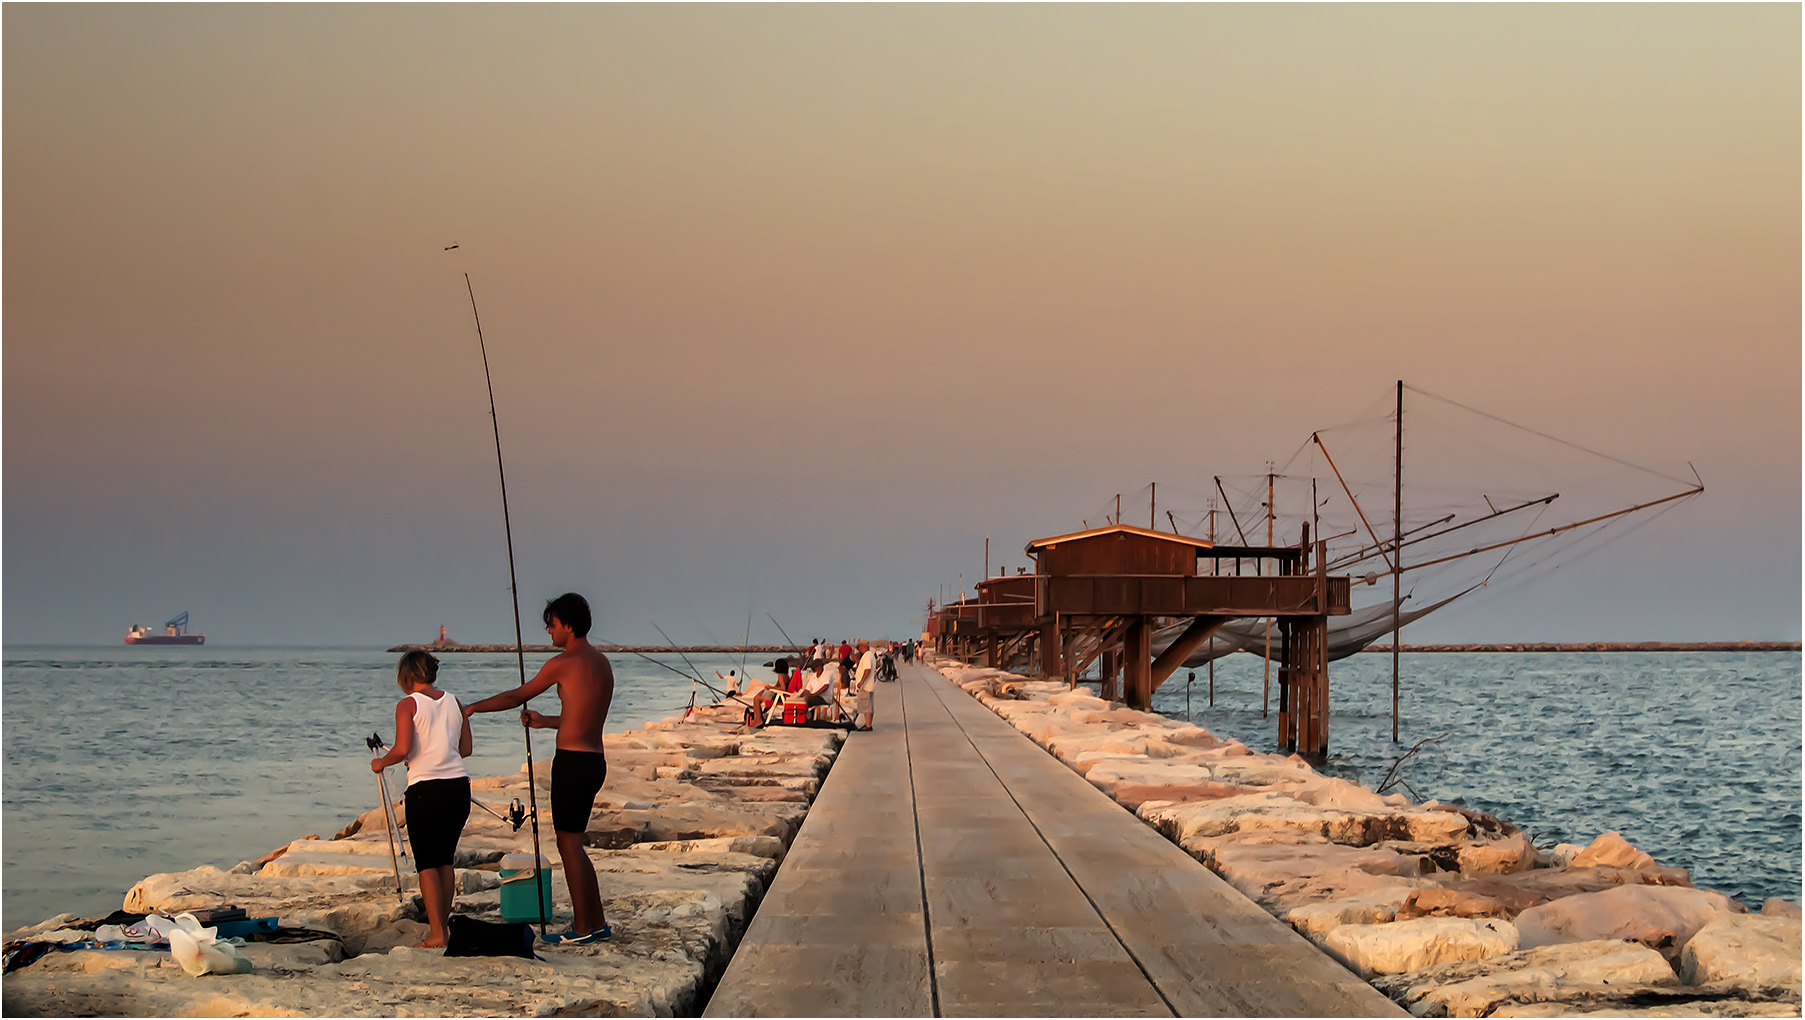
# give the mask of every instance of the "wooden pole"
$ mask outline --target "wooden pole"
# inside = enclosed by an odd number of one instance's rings
[[[1393,573],[1394,581],[1392,663],[1392,743],[1399,743],[1399,681],[1401,617],[1400,610],[1402,561],[1402,528],[1401,515],[1402,493],[1401,486],[1403,391],[1403,380],[1398,380],[1396,396],[1396,435],[1394,489],[1394,534]]]
[[[1268,716],[1270,698],[1272,635],[1272,618],[1268,616],[1265,628],[1264,665],[1262,711],[1262,719]],[[1274,475],[1270,469],[1272,465],[1269,460],[1269,490],[1266,504],[1268,520],[1267,546],[1271,547],[1273,543],[1274,513],[1273,507]],[[1260,571],[1264,572],[1263,562]]]
[[[1156,530],[1157,482],[1152,482],[1150,496],[1150,519],[1149,530]]]

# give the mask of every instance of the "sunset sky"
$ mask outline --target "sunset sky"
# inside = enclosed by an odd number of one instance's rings
[[[1800,638],[1801,525],[1801,26],[1798,6],[435,6],[7,5],[4,14],[4,641],[116,644],[127,627],[188,611],[212,644],[354,644],[511,638],[507,566],[484,381],[462,273],[474,281],[493,370],[528,634],[544,598],[574,587],[592,597],[602,639],[698,641],[776,638],[767,611],[797,637],[908,633],[941,585],[981,575],[986,534],[994,563],[1021,567],[1027,540],[1078,528],[1113,497],[1160,483],[1161,505],[1197,519],[1217,474],[1244,487],[1322,428],[1388,411],[1396,380],[1679,478],[1699,471],[1709,491],[1579,561],[1452,607],[1405,632],[1412,641]],[[1415,436],[1407,412],[1407,488],[1491,466],[1445,431]],[[1662,490],[1568,465],[1600,504]],[[1358,469],[1382,482],[1390,462],[1373,454]]]

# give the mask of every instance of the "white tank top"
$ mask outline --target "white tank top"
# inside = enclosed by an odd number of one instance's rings
[[[414,742],[406,761],[409,785],[430,780],[460,778],[468,776],[463,759],[457,750],[464,720],[457,698],[446,692],[437,701],[419,692],[408,695],[415,702],[414,727]]]

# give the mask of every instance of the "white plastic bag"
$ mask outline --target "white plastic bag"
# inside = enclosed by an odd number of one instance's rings
[[[208,973],[222,974],[249,973],[253,968],[251,962],[242,955],[233,944],[216,939],[218,928],[203,928],[191,914],[184,913],[176,920],[178,926],[168,932],[171,955],[187,974],[198,977]]]

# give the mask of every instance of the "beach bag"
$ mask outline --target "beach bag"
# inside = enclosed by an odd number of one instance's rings
[[[534,959],[532,926],[525,923],[493,923],[454,913],[447,921],[447,941],[444,957],[502,956]]]

